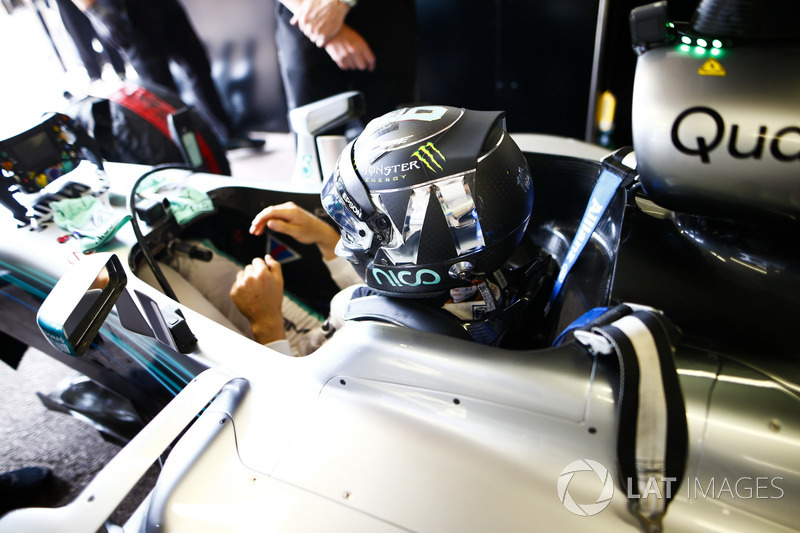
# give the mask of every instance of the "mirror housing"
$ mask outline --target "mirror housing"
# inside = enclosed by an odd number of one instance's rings
[[[364,96],[360,91],[347,91],[292,109],[289,114],[289,123],[291,130],[297,135],[297,146],[295,164],[291,180],[295,183],[319,187],[337,160],[346,143],[343,136],[322,136],[322,134],[363,115],[366,110]]]
[[[78,265],[73,266],[56,284],[37,312],[37,322],[41,331],[50,344],[63,353],[77,357],[84,353],[95,338],[106,318],[126,286],[127,277],[120,261],[115,254],[99,253],[85,256]]]

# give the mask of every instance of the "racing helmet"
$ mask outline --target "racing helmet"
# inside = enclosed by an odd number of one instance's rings
[[[479,111],[443,106],[424,106],[397,110],[371,121],[362,133],[343,150],[332,173],[324,182],[321,195],[323,207],[340,228],[341,238],[337,246],[337,254],[350,260],[366,285],[382,295],[422,298],[446,295],[450,289],[478,282],[501,267],[519,244],[530,220],[533,203],[532,177],[525,157],[506,131],[504,113]]]

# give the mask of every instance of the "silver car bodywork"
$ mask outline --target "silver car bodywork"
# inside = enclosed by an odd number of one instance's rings
[[[628,503],[643,495],[616,474],[619,374],[615,359],[594,354],[578,343],[537,350],[504,350],[384,324],[351,324],[310,357],[288,358],[233,333],[189,308],[182,309],[198,339],[197,349],[188,357],[209,369],[195,377],[71,504],[61,509],[23,509],[0,518],[0,530],[95,531],[141,474],[179,436],[154,491],[124,526],[124,531],[511,531],[556,530],[633,531],[641,528]],[[745,361],[700,345],[681,344],[676,355],[689,432],[685,477],[659,483],[674,495],[663,525],[669,531],[785,531],[799,528],[794,505],[800,486],[798,375],[793,361],[758,357]],[[31,235],[18,233],[19,242],[53,251],[53,226]],[[567,157],[541,143],[551,156],[598,164],[597,148],[581,146]],[[165,305],[171,301],[129,273],[129,285]],[[133,241],[122,229],[113,248],[126,265]],[[569,241],[569,229],[553,224],[550,234],[554,253],[564,249],[558,235]],[[219,178],[199,175],[191,183],[208,191],[220,186]],[[608,296],[615,272],[602,271],[601,293]],[[49,267],[56,278],[66,270],[68,261],[57,260]],[[575,146],[571,141],[548,139],[565,153]],[[19,254],[19,264],[31,263],[30,254]]]

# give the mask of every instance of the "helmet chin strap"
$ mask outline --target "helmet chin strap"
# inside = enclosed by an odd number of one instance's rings
[[[480,280],[474,280],[472,283],[477,286],[486,304],[486,308],[489,313],[493,312],[497,307],[497,303],[483,275]]]
[[[497,307],[497,303],[487,282],[485,273],[479,273],[474,271],[474,267],[472,263],[468,261],[463,261],[453,264],[450,268],[448,272],[451,277],[458,280],[467,281],[477,288],[486,304],[487,312],[493,312]]]

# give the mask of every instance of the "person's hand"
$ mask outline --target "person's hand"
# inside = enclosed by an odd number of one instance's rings
[[[325,50],[336,63],[339,68],[343,70],[351,70],[372,71],[375,69],[376,61],[375,55],[363,37],[349,26],[344,24],[338,34],[325,45]]]
[[[258,258],[239,272],[230,290],[230,296],[239,310],[249,320],[255,341],[264,344],[278,340],[285,339],[284,322],[282,311],[283,289],[284,282],[280,263],[268,254],[264,259]]]
[[[341,29],[350,7],[338,0],[304,0],[296,9],[289,23],[297,26],[306,36],[320,48],[324,47]]]
[[[263,210],[253,219],[249,232],[254,235],[262,235],[265,227],[273,231],[289,235],[299,242],[305,244],[317,244],[324,259],[332,259],[335,255],[335,247],[339,239],[339,233],[331,226],[316,216],[292,202],[271,206]]]

